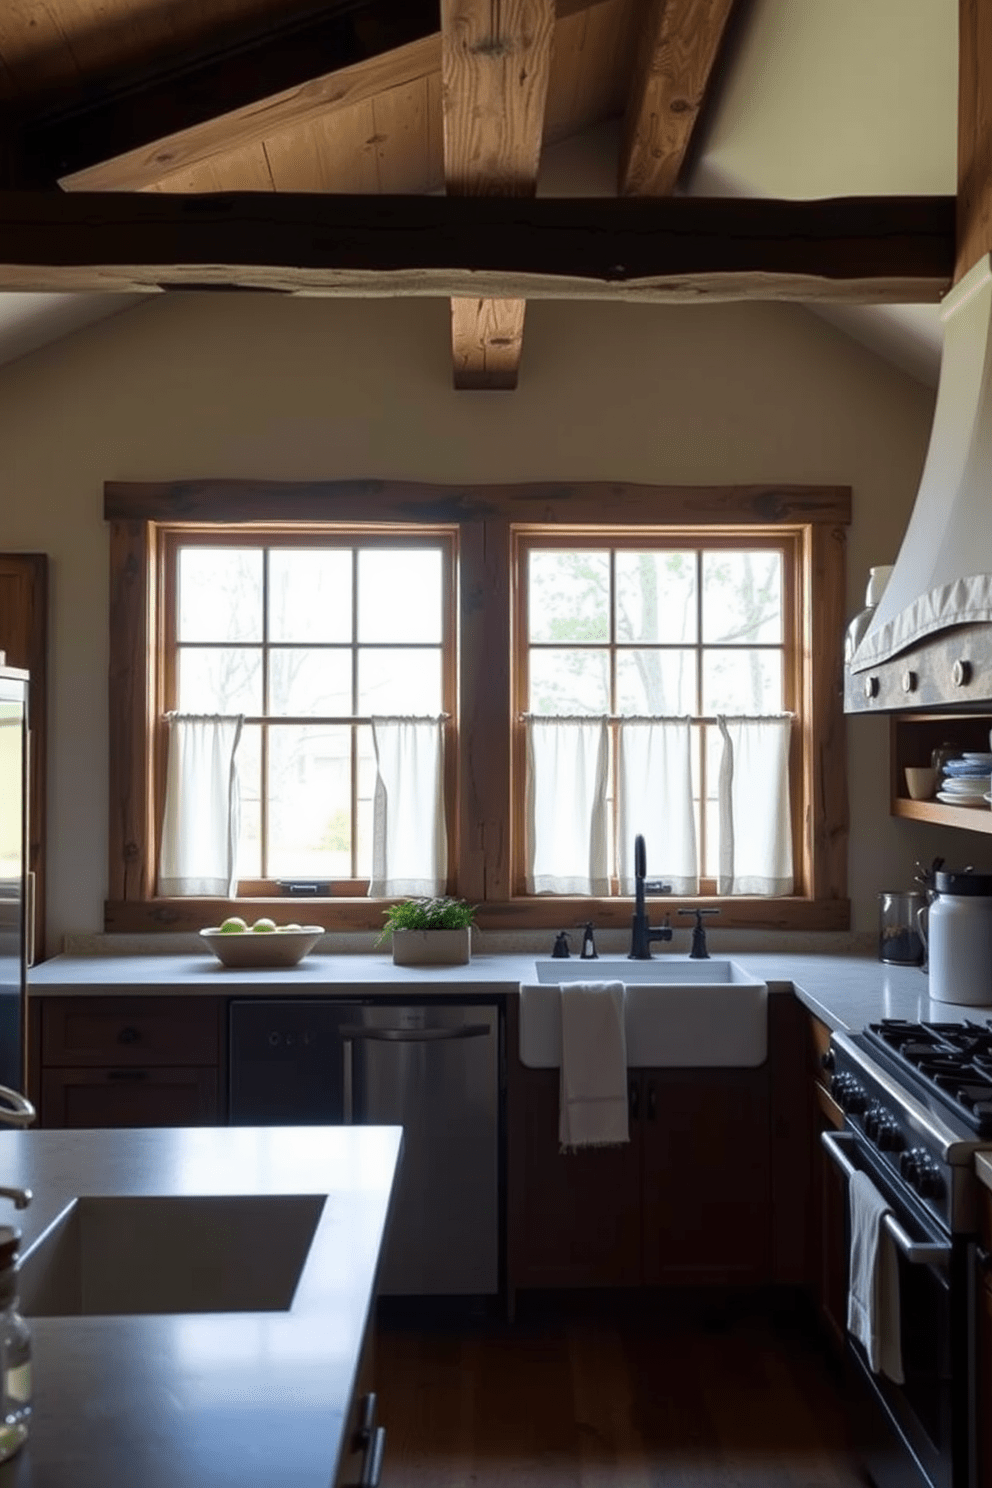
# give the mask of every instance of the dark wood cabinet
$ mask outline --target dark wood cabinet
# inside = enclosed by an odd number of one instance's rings
[[[771,1217],[769,1142],[769,1091],[766,1065],[756,1069],[670,1069],[641,1071],[641,1105],[639,1127],[643,1205],[643,1282],[653,1285],[757,1284],[769,1280]]]
[[[770,1267],[769,1081],[767,1064],[756,1070],[630,1070],[628,1077],[630,1142],[620,1147],[560,1153],[558,1138],[559,1071],[525,1069],[515,1059],[508,1090],[508,1182],[509,1194],[508,1275],[511,1288],[701,1284],[767,1281]]]
[[[980,1248],[978,1254],[979,1279],[976,1285],[976,1362],[977,1372],[976,1399],[984,1404],[992,1398],[992,1192],[983,1186],[980,1191]],[[992,1488],[992,1413],[985,1407],[977,1411],[977,1443],[978,1465],[977,1480],[980,1488]]]
[[[219,1124],[224,1118],[222,1075],[224,1067],[224,1002],[220,998],[95,996],[39,998],[30,1005],[31,1091],[38,1106],[40,1125],[55,1128],[170,1126]]]
[[[640,1126],[636,1116],[641,1082],[636,1072],[630,1074],[631,1142],[623,1146],[562,1153],[559,1147],[559,1070],[532,1070],[521,1067],[513,1054],[512,1093],[508,1090],[510,1140],[507,1165],[509,1197],[508,1274],[511,1286],[541,1288],[637,1285],[641,1280],[643,1206],[642,1202]]]

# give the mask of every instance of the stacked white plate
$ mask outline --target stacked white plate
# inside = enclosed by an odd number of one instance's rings
[[[989,802],[989,794],[992,787],[992,773],[976,773],[964,775],[944,775],[937,793],[937,799],[948,804],[975,806],[983,806]]]

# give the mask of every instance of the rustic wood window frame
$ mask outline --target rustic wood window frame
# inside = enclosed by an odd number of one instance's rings
[[[238,901],[154,897],[158,809],[154,787],[161,742],[161,703],[155,610],[163,524],[386,524],[458,527],[459,703],[454,766],[459,784],[452,830],[456,853],[450,888],[478,904],[481,929],[559,928],[591,918],[604,929],[629,926],[630,900],[523,896],[512,892],[521,834],[511,806],[515,791],[512,641],[514,608],[513,545],[518,530],[582,530],[589,535],[639,527],[746,534],[750,530],[791,531],[796,542],[798,599],[793,611],[798,723],[793,778],[796,792],[797,880],[803,891],[787,898],[719,900],[723,928],[834,930],[848,928],[846,751],[842,702],[842,638],[845,615],[845,540],[852,505],[848,487],[671,487],[604,483],[448,486],[372,481],[304,483],[207,481],[105,486],[104,515],[110,525],[110,803],[108,888],[104,924],[108,931],[194,930],[214,922]],[[336,931],[378,930],[384,901],[342,896],[308,901],[308,916]],[[286,913],[287,899],[254,899],[253,910]]]
[[[251,528],[207,524],[157,523],[159,597],[163,611],[160,632],[155,638],[161,715],[178,706],[176,672],[179,647],[178,628],[177,562],[179,550],[204,546],[267,549],[335,546],[353,552],[371,548],[410,548],[427,544],[440,554],[442,567],[441,662],[441,711],[445,716],[445,798],[449,825],[453,821],[457,790],[455,732],[457,685],[457,632],[456,585],[458,528],[419,524],[408,528],[391,523],[387,533],[379,527],[338,524],[317,529],[300,524],[253,524]],[[239,878],[239,899],[272,898],[280,893],[275,877],[252,879]],[[344,877],[333,879],[333,897],[368,895],[369,878]],[[164,769],[155,769],[156,821],[162,818],[165,790]],[[166,724],[159,718],[156,760],[164,759]],[[357,758],[353,745],[351,792],[353,803],[357,793]],[[318,718],[284,719],[272,714],[272,723],[320,723]],[[352,729],[368,719],[356,720],[351,715],[333,721],[336,726],[349,725]],[[353,613],[352,656],[360,649],[356,638],[357,616]],[[454,862],[455,843],[449,826],[448,858]],[[267,651],[269,640],[260,638],[257,644],[260,651]],[[263,824],[267,814],[263,800]]]
[[[514,891],[523,894],[526,871],[523,847],[526,838],[525,797],[526,732],[522,720],[529,707],[529,631],[526,575],[528,554],[536,551],[559,550],[659,551],[684,547],[700,553],[742,550],[776,552],[781,555],[783,634],[779,643],[761,643],[762,648],[782,653],[782,709],[796,717],[790,749],[790,775],[793,780],[801,769],[802,697],[802,663],[799,627],[790,623],[800,602],[802,565],[802,528],[780,525],[774,528],[753,526],[727,534],[704,529],[645,527],[633,532],[612,530],[591,534],[584,528],[515,528],[512,540],[512,560],[515,578],[514,636],[519,639],[514,651],[512,768],[515,784],[513,792],[514,828]],[[809,867],[802,852],[801,810],[796,800],[793,811],[793,860],[796,867],[796,895],[808,898],[804,874]],[[709,646],[702,633],[700,607],[700,629],[694,641],[678,644],[696,654],[697,690],[702,691],[702,658]],[[616,727],[612,724],[610,794],[616,791]],[[601,641],[582,643],[616,656],[617,642],[612,634]],[[701,878],[700,897],[716,898],[716,879]],[[701,787],[705,790],[705,758],[698,759]],[[616,895],[618,884],[614,873],[611,892]],[[701,589],[696,596],[697,609],[702,605]],[[611,861],[616,855],[616,842],[611,845]]]

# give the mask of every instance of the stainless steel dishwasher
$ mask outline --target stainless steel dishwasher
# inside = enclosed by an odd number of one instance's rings
[[[338,1000],[246,999],[230,1003],[229,1118],[232,1125],[347,1123],[402,1125],[404,1132],[403,1154],[380,1273],[380,1292],[389,1295],[495,1294],[499,1287],[499,1152],[501,1071],[499,1010],[494,1004],[374,1004]]]

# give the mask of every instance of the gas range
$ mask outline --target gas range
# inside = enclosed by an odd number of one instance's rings
[[[834,1033],[830,1047],[831,1092],[852,1127],[870,1145],[878,1162],[948,1233],[969,1235],[976,1229],[977,1193],[973,1159],[977,1150],[992,1150],[992,1026],[974,1023],[918,1023],[892,1019],[870,1025],[860,1034]]]

